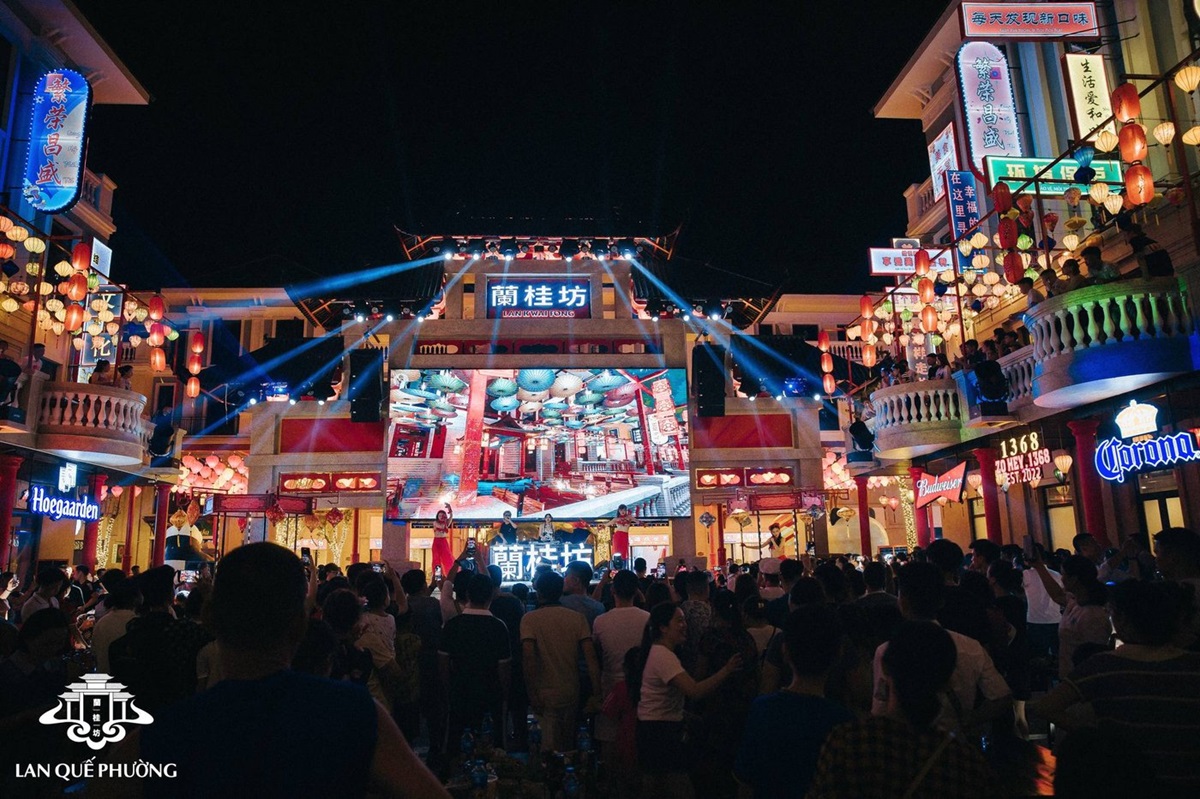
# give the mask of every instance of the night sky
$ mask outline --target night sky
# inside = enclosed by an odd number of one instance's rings
[[[401,260],[393,226],[420,233],[560,232],[565,229],[648,236],[683,226],[677,255],[744,274],[777,278],[810,292],[859,292],[868,287],[865,250],[904,232],[903,188],[929,175],[919,123],[872,120],[870,110],[948,0],[911,0],[887,12],[881,2],[798,3],[354,2],[321,7],[267,0],[236,4],[77,0],[79,7],[153,96],[149,107],[96,107],[88,163],[118,182],[114,266],[116,277],[142,289],[166,286],[279,285]]]

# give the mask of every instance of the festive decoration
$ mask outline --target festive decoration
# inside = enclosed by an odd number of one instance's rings
[[[1141,164],[1136,164],[1127,171],[1125,177],[1126,196],[1129,202],[1135,205],[1143,205],[1153,200],[1154,192],[1153,176],[1148,167]]]
[[[1140,124],[1131,123],[1123,126],[1119,133],[1119,147],[1122,159],[1132,163],[1139,163],[1144,160],[1148,152],[1148,146],[1144,129]]]
[[[152,370],[156,372],[166,371],[167,367],[165,353],[161,347],[155,346],[150,351],[150,365]]]
[[[1141,103],[1136,86],[1130,83],[1124,83],[1114,89],[1111,96],[1111,103],[1114,117],[1124,124],[1132,121],[1141,114]]]

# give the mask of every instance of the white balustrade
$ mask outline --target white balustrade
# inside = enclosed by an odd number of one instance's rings
[[[1014,406],[1024,404],[1032,401],[1034,396],[1034,379],[1037,360],[1035,356],[1035,349],[1033,345],[1029,345],[1000,358],[998,362],[1009,386],[1009,403],[1010,409]]]
[[[73,383],[47,382],[42,386],[37,409],[37,429],[39,434],[65,434],[94,436],[101,439],[142,445],[146,438],[146,426],[141,418],[147,400],[141,394],[108,386]]]
[[[956,382],[952,379],[939,380],[929,380],[897,385],[877,390],[870,397],[875,410],[875,433],[884,433],[892,429],[919,424],[961,424],[963,416],[963,406]]]

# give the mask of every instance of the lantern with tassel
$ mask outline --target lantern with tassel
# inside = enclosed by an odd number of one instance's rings
[[[190,398],[195,398],[199,396],[200,392],[200,382],[198,377],[193,376],[188,379],[185,389],[186,396]]]
[[[869,295],[864,294],[860,300],[860,315],[865,319],[870,319],[873,315],[873,309],[874,305],[873,301]]]
[[[1008,218],[1004,218],[1000,220],[998,228],[998,243],[1001,249],[1011,249],[1017,246],[1017,241],[1019,234],[1017,225],[1015,220]]]
[[[1019,252],[1012,251],[1005,254],[1003,263],[1003,267],[1006,280],[1011,284],[1016,285],[1024,274],[1024,263]]]
[[[162,324],[155,322],[150,325],[150,329],[147,338],[148,343],[153,347],[161,347],[165,339],[165,329]]]
[[[70,332],[76,332],[82,327],[85,316],[85,309],[80,305],[73,303],[66,307],[64,323],[66,330]]]
[[[870,344],[865,344],[862,349],[862,364],[869,369],[875,366],[876,362],[876,349],[874,345]]]
[[[1154,189],[1153,176],[1149,168],[1140,163],[1129,168],[1125,175],[1126,198],[1133,206],[1144,205],[1152,200],[1154,195]]]
[[[936,331],[938,320],[938,312],[932,305],[928,305],[921,311],[921,322],[925,333],[931,333]]]
[[[1123,123],[1128,123],[1141,115],[1141,102],[1136,86],[1130,83],[1124,83],[1114,89],[1111,96],[1111,102],[1114,118]]]
[[[72,247],[71,260],[72,265],[76,271],[84,272],[90,268],[91,264],[91,246],[85,242],[81,242]]]
[[[187,362],[187,370],[193,375],[198,375],[203,368],[201,356],[195,353],[191,353],[188,357]]]

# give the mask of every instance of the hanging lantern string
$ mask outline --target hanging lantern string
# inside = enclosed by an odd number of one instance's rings
[[[1053,168],[1065,160],[1072,158],[1079,149],[1092,146],[1089,142],[1109,125],[1115,125],[1118,121],[1115,113],[1104,119],[1072,146],[1012,191],[1014,195],[1036,186],[1043,178],[1052,175]],[[1151,80],[1151,84],[1137,94],[1140,99],[1171,80],[1175,74],[1200,58],[1200,48],[1196,48],[1173,67],[1158,75],[1127,75],[1125,79]],[[957,257],[953,254],[960,242],[968,239],[977,231],[982,231],[983,224],[997,215],[998,209],[994,208],[981,218],[976,223],[938,250],[936,246],[929,248],[934,254],[930,257],[934,261],[946,254],[951,254],[951,263],[957,280],[958,274]],[[890,287],[884,293],[881,301],[893,299],[904,285]],[[867,318],[861,314],[850,322],[851,326]],[[1048,238],[1048,234],[1043,230],[1042,239]]]

